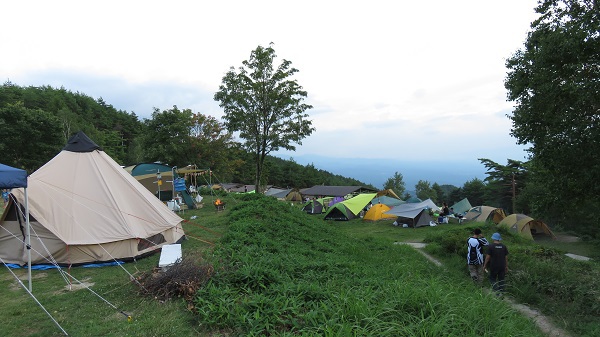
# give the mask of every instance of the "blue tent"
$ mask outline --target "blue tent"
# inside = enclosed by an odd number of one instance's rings
[[[12,167],[0,163],[0,188],[5,189],[10,189],[14,188],[27,187],[27,172],[24,170]]]

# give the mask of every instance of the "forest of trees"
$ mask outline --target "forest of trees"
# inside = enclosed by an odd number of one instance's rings
[[[255,178],[254,169],[254,155],[243,148],[216,118],[176,107],[162,111],[155,109],[150,118],[141,120],[135,114],[117,110],[101,98],[94,99],[82,93],[49,87],[22,87],[6,81],[0,88],[0,132],[3,136],[0,148],[3,164],[26,169],[30,174],[55,156],[64,146],[68,138],[77,131],[82,130],[116,161],[123,166],[156,161],[174,166],[183,167],[191,163],[201,168],[210,168],[221,182],[253,183]],[[438,204],[446,202],[450,205],[466,197],[474,205],[490,205],[503,208],[508,213],[518,212],[539,216],[532,205],[536,202],[535,193],[530,188],[536,184],[530,180],[530,163],[511,160],[505,165],[481,158],[481,162],[488,170],[486,180],[474,178],[460,187],[421,180],[414,187],[415,195],[423,200],[429,198]],[[302,188],[318,185],[335,185],[340,186],[357,185],[375,188],[391,188],[402,198],[408,197],[401,172],[396,172],[387,180],[384,186],[373,186],[357,180],[316,168],[314,164],[300,165],[292,159],[286,160],[268,155],[264,165],[265,184],[289,188]],[[546,221],[553,221],[548,215],[543,214]]]
[[[82,93],[70,91],[64,88],[40,87],[22,87],[7,81],[0,88],[0,133],[2,137],[0,148],[3,164],[21,168],[31,173],[55,156],[64,146],[69,137],[80,130],[84,132],[118,163],[124,166],[157,161],[173,166],[183,167],[192,163],[202,168],[210,168],[222,182],[254,183],[254,157],[241,146],[216,118],[176,107],[162,111],[156,108],[149,119],[141,119],[133,113],[117,110],[101,98],[94,99]],[[376,188],[363,182],[316,168],[313,164],[304,166],[292,161],[269,156],[265,160],[265,183],[282,187],[303,188],[321,184],[328,185],[360,185]]]

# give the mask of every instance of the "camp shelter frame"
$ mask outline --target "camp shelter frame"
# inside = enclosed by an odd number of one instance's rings
[[[25,244],[27,248],[27,255],[28,259],[27,263],[28,267],[28,288],[31,293],[32,289],[31,264],[31,248],[30,227],[29,204],[29,199],[27,189],[28,183],[27,172],[24,170],[12,167],[4,164],[0,164],[0,189],[24,188],[25,204],[25,217],[26,225]],[[6,212],[4,212],[2,216],[3,221]]]
[[[371,201],[376,195],[376,193],[363,193],[365,194],[360,194],[354,197],[335,204],[326,211],[324,219],[327,220],[349,220],[353,218],[357,217],[361,210],[363,210]]]
[[[419,203],[407,203],[395,206],[390,210],[385,213],[398,216],[397,222],[401,223],[410,222],[413,228],[428,226],[433,219],[429,214],[431,212],[440,211],[439,207],[430,199],[427,199]]]

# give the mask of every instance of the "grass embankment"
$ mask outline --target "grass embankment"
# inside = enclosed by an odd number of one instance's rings
[[[449,270],[468,278],[468,274],[465,264],[465,239],[474,227],[480,225],[489,238],[493,232],[500,232],[509,250],[509,272],[507,276],[507,293],[518,302],[529,305],[552,319],[557,325],[578,336],[600,336],[600,267],[598,263],[599,247],[589,243],[563,243],[545,240],[535,243],[522,238],[492,224],[468,224],[460,228],[450,226],[440,231],[429,231],[424,240],[429,242],[426,251],[442,259]],[[571,259],[563,254],[574,251],[595,257],[595,261],[582,261]]]
[[[341,228],[350,224],[346,222],[323,222],[321,216],[308,216],[296,208],[268,198],[252,197],[230,211],[228,231],[214,252],[215,274],[208,284],[199,291],[194,308],[201,328],[204,332],[235,336],[242,335],[403,336],[535,336],[540,334],[533,324],[501,301],[473,286],[470,281],[433,265],[411,247],[391,244],[390,238],[367,237],[359,238],[346,235]]]

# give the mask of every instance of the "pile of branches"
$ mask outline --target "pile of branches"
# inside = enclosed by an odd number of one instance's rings
[[[163,272],[160,268],[156,268],[152,271],[143,273],[136,278],[140,291],[144,295],[153,297],[156,299],[165,301],[174,298],[183,298],[188,302],[192,300],[199,288],[209,280],[212,275],[214,270],[212,266],[207,264],[201,264],[189,258],[183,258]]]

